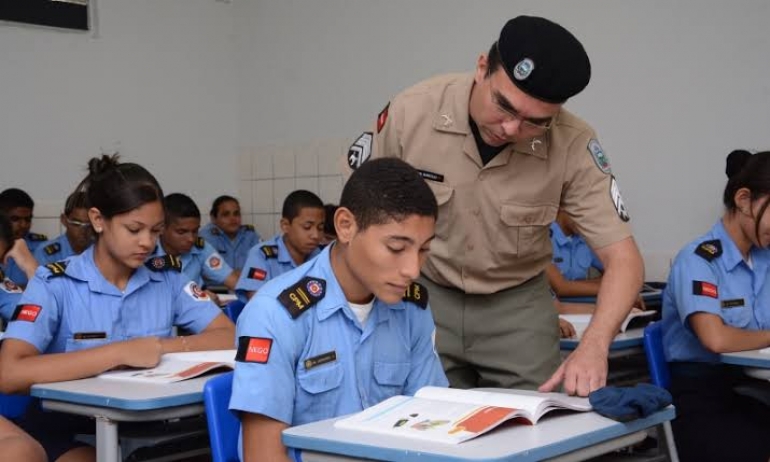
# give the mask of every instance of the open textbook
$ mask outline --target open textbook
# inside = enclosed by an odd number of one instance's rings
[[[413,397],[395,396],[359,413],[336,421],[334,426],[339,428],[413,438],[430,441],[456,444],[476,437],[489,431],[510,419],[520,419],[523,423],[534,424],[545,414],[553,410],[590,411],[591,407],[587,398],[573,397],[558,393],[543,393],[521,390],[505,390],[493,391],[467,390],[433,387],[423,387]]]
[[[620,332],[625,332],[630,329],[641,328],[654,321],[660,318],[660,313],[654,310],[642,311],[632,311],[624,320],[620,327]],[[558,316],[571,323],[575,328],[578,338],[580,338],[590,322],[592,317],[590,314],[584,314],[570,315],[564,314]]]
[[[171,353],[162,355],[160,362],[156,367],[147,369],[127,369],[110,371],[101,374],[97,377],[107,379],[151,383],[170,383],[192,378],[199,376],[217,369],[234,369],[234,361],[236,350],[224,350]]]

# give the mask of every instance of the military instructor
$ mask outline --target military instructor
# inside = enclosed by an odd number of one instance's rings
[[[420,281],[427,286],[437,328],[436,345],[451,385],[458,388],[489,387],[539,388],[548,392],[563,384],[566,393],[584,395],[606,384],[608,347],[637,297],[643,278],[643,263],[627,222],[629,217],[608,160],[591,126],[563,108],[564,102],[584,89],[590,80],[590,61],[581,43],[566,29],[544,18],[520,16],[506,22],[497,42],[477,60],[475,73],[436,76],[399,93],[379,114],[373,127],[355,140],[346,157],[351,170],[371,158],[389,156],[402,158],[418,170],[434,192],[440,208],[435,237]],[[605,266],[595,314],[577,349],[560,365],[558,319],[544,272],[552,257],[548,230],[559,209],[565,210]]]

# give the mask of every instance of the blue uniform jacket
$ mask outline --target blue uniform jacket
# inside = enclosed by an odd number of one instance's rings
[[[252,225],[244,225],[240,227],[234,239],[231,240],[222,230],[212,223],[209,224],[200,229],[200,236],[204,238],[206,242],[212,245],[216,250],[225,260],[230,267],[240,270],[245,264],[248,256],[249,250],[260,242],[261,238]]]
[[[588,278],[589,274],[589,270],[592,266],[600,271],[604,270],[602,263],[580,235],[566,236],[558,224],[555,222],[550,225],[551,236],[551,240],[553,251],[553,262],[559,269],[566,279],[571,280],[584,280]]]
[[[45,242],[36,249],[33,254],[37,261],[41,265],[61,261],[75,254],[65,233],[63,233],[56,238]]]
[[[216,251],[214,248],[203,239],[199,238],[190,251],[184,254],[179,257],[182,264],[182,273],[188,278],[201,286],[208,282],[216,284],[222,284],[225,280],[233,271],[233,270]],[[154,256],[164,256],[166,253],[159,241],[155,248]]]

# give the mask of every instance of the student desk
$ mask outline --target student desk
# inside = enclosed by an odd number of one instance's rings
[[[662,302],[662,290],[655,288],[641,290],[640,294],[645,304],[652,306],[660,306]],[[559,301],[566,303],[596,303],[596,296],[585,296],[581,297],[560,297]]]
[[[632,329],[617,334],[613,340],[609,348],[609,356],[613,357],[637,353],[642,351],[643,343],[643,329]],[[567,338],[560,340],[560,349],[563,351],[571,351],[577,348],[580,338]]]
[[[430,442],[334,428],[333,424],[336,418],[285,429],[281,438],[287,447],[299,450],[297,459],[306,462],[337,460],[419,461],[428,462],[502,461],[523,462],[547,460],[564,462],[583,460],[623,448],[643,440],[646,436],[645,429],[660,425],[674,418],[675,414],[674,408],[670,406],[648,417],[625,423],[616,422],[592,412],[560,414],[547,417],[534,426],[517,424],[503,425],[480,437],[455,445]]]
[[[94,378],[35,385],[31,389],[31,395],[40,399],[44,409],[72,414],[94,417],[96,421],[96,433],[97,461],[102,462],[120,462],[118,435],[118,423],[123,422],[137,422],[154,421],[201,415],[204,411],[202,391],[205,383],[211,376],[205,375],[193,379],[167,384],[151,384]]]
[[[770,352],[766,353],[762,352],[759,350],[751,350],[749,351],[731,353],[726,353],[721,355],[721,363],[757,368],[770,369]]]

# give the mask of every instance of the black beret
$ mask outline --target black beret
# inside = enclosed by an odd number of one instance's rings
[[[514,84],[520,89],[532,97],[550,103],[562,103],[584,89],[590,80],[590,61],[581,43],[571,33],[561,26],[544,18],[528,16],[519,16],[508,21],[502,30],[497,45],[503,67]]]

